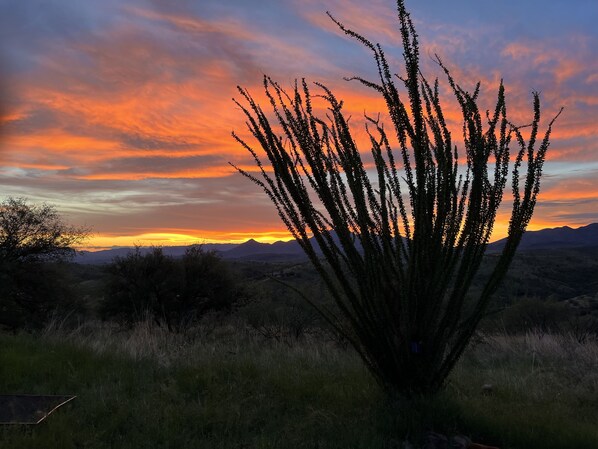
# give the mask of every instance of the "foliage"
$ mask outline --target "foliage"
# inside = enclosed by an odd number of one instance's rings
[[[554,333],[565,330],[565,325],[569,323],[572,319],[574,314],[572,308],[568,307],[566,303],[553,300],[542,300],[538,298],[521,298],[505,309],[501,317],[505,331],[514,334],[523,333],[527,331],[532,331],[544,333]]]
[[[17,261],[64,260],[75,254],[73,247],[87,238],[90,231],[86,228],[67,225],[53,206],[46,204],[39,205],[29,204],[24,198],[8,198],[0,203],[0,259],[6,261]]]
[[[58,319],[68,322],[75,322],[85,311],[85,307],[78,301],[70,282],[70,275],[66,266],[61,263],[38,262],[16,262],[10,263],[0,262],[0,326],[13,331],[20,329],[30,331],[42,329],[51,319]]]
[[[0,326],[13,330],[22,329],[32,330],[42,328],[52,317],[70,315],[78,309],[73,293],[68,285],[66,271],[62,263],[75,253],[73,246],[83,241],[88,235],[87,229],[66,224],[53,206],[45,204],[41,205],[31,205],[21,198],[8,198],[0,203]]]
[[[322,289],[311,289],[302,282],[294,278],[294,282],[286,279],[284,284],[279,283],[279,279],[273,278],[248,288],[250,300],[241,308],[237,311],[236,316],[242,319],[252,328],[256,330],[268,340],[273,339],[291,346],[309,334],[322,333],[325,326],[317,312],[297,295],[289,294],[288,286],[290,282],[294,288],[300,288],[315,301],[322,302],[323,298],[315,298]]]
[[[592,296],[598,292],[598,279],[596,275],[598,271],[598,248],[582,248],[578,249],[568,249],[518,252],[499,294],[507,299],[514,299],[518,297],[526,297],[553,298],[559,300],[566,300],[577,296],[586,295]]]
[[[385,100],[393,127],[390,133],[378,117],[365,116],[374,164],[374,179],[370,178],[342,105],[329,88],[317,83],[329,112],[325,119],[318,115],[306,80],[296,85],[290,94],[269,77],[264,77],[264,88],[274,114],[268,115],[245,89],[238,88],[246,104],[237,103],[246,116],[248,129],[267,156],[269,171],[251,145],[233,133],[234,138],[253,155],[259,171],[258,177],[238,167],[238,171],[263,188],[278,210],[281,218],[319,272],[339,307],[340,314],[314,304],[325,318],[351,342],[379,383],[392,396],[407,396],[438,391],[466,347],[491,298],[505,274],[534,210],[553,119],[543,138],[539,137],[540,109],[539,94],[533,93],[533,117],[527,142],[520,127],[508,121],[504,85],[500,84],[495,107],[484,116],[478,105],[479,82],[472,93],[460,87],[440,59],[436,58],[460,107],[466,164],[464,171],[441,105],[438,80],[430,84],[420,71],[418,38],[403,0],[397,1],[406,73],[393,77],[384,50],[331,17],[341,30],[367,47],[374,54],[379,80],[375,82],[359,77],[352,78],[377,91]],[[507,243],[474,303],[465,300],[482,260],[507,183],[512,160],[511,179],[513,198]]]
[[[563,334],[572,336],[581,342],[598,337],[598,295],[594,297],[586,296],[577,297],[564,301],[558,301],[554,299],[544,299],[536,297],[525,297],[519,298],[487,315],[480,324],[480,331],[485,332],[495,332],[499,330],[513,335],[531,332],[538,334]]]
[[[198,245],[189,248],[181,259],[165,255],[162,248],[155,247],[144,253],[141,248],[137,247],[125,257],[117,257],[108,267],[109,278],[106,287],[106,295],[101,307],[102,315],[106,318],[114,317],[130,325],[143,320],[149,315],[159,324],[164,323],[172,330],[178,330],[195,321],[209,311],[229,309],[238,298],[239,291],[227,266],[213,251],[205,251]]]

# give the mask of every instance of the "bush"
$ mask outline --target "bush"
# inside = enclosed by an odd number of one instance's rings
[[[547,299],[536,297],[526,297],[514,299],[502,309],[488,315],[481,324],[480,330],[487,333],[505,332],[512,335],[532,332],[540,335],[549,334],[569,335],[581,343],[598,336],[598,314],[594,309],[597,300],[588,296],[582,296],[566,300]]]
[[[179,330],[194,322],[210,311],[229,310],[239,296],[239,290],[227,266],[214,251],[205,251],[198,245],[187,250],[184,256],[180,259],[165,255],[162,248],[155,247],[146,252],[138,247],[124,257],[117,257],[108,267],[109,278],[106,287],[106,295],[101,306],[102,318],[114,318],[129,326],[150,316],[159,325],[167,325],[170,330]]]
[[[502,312],[502,319],[505,330],[509,333],[514,334],[532,331],[543,333],[557,333],[564,330],[567,324],[573,317],[573,311],[565,303],[552,300],[545,300],[537,298],[520,298]]]
[[[328,327],[315,310],[291,289],[287,286],[274,280],[264,280],[251,288],[250,300],[239,312],[239,316],[251,327],[267,339],[273,339],[291,346],[297,342],[308,333],[321,332]],[[319,303],[323,302],[320,297],[327,292],[322,290],[320,285],[316,284],[315,288],[310,288],[297,282],[288,284]]]
[[[0,327],[15,331],[19,329],[32,330],[42,328],[50,319],[70,315],[81,307],[76,304],[64,264],[75,252],[73,247],[86,239],[89,231],[85,228],[76,227],[66,224],[53,206],[45,204],[39,205],[30,204],[23,198],[9,198],[0,202]]]
[[[22,330],[30,331],[42,329],[51,319],[58,319],[63,320],[67,317],[77,317],[84,308],[75,298],[64,264],[45,262],[17,262],[7,263],[3,260],[0,264],[0,327],[13,331]]]
[[[315,83],[320,95],[313,95],[307,80],[296,81],[290,92],[267,75],[262,82],[269,109],[262,108],[248,90],[238,87],[242,100],[235,102],[246,118],[246,133],[232,135],[254,160],[258,170],[236,169],[261,188],[275,205],[281,219],[323,279],[337,306],[337,314],[313,304],[325,319],[350,342],[389,397],[412,396],[437,392],[465,350],[498,286],[505,275],[534,210],[554,118],[541,136],[539,93],[533,93],[533,115],[527,135],[508,118],[504,84],[500,82],[495,106],[489,110],[478,106],[480,83],[470,92],[460,87],[440,59],[435,57],[462,112],[463,148],[458,151],[443,110],[438,81],[428,82],[420,69],[419,39],[403,0],[396,0],[404,62],[399,73],[393,73],[382,47],[330,17],[341,30],[368,48],[374,58],[378,76],[372,80],[356,76],[351,78],[378,92],[386,104],[392,126],[385,125],[377,114],[364,115],[372,160],[365,160],[342,100],[323,84]],[[468,301],[470,289],[480,267],[509,178],[513,197],[507,240],[478,296]],[[321,100],[327,109],[322,115]]]

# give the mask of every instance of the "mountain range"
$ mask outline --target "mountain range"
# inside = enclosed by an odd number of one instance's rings
[[[541,250],[551,250],[598,247],[598,222],[578,228],[572,228],[568,226],[526,232],[523,237],[518,249],[519,252],[527,252]],[[272,262],[300,261],[307,259],[297,241],[277,242],[271,244],[263,243],[251,239],[241,244],[203,244],[204,249],[217,251],[224,259]],[[123,247],[94,252],[85,251],[79,252],[73,262],[85,264],[96,264],[109,263],[114,257],[127,255],[132,249]],[[163,248],[164,253],[176,257],[182,256],[187,248],[186,246],[168,246]],[[506,239],[501,239],[488,245],[488,252],[499,252],[504,246]],[[150,248],[142,248],[143,252]]]
[[[518,252],[527,251],[553,249],[567,249],[589,247],[598,247],[598,223],[594,223],[578,228],[573,228],[566,226],[546,229],[535,231],[526,231],[518,248]],[[506,242],[506,238],[489,244],[489,249],[497,251],[501,250]]]

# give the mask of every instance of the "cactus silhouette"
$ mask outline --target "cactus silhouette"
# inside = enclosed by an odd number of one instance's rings
[[[341,102],[328,87],[315,82],[315,88],[327,104],[328,114],[319,117],[312,104],[313,94],[305,79],[288,92],[268,76],[264,76],[264,90],[270,104],[266,112],[245,89],[238,87],[242,98],[235,103],[242,109],[255,142],[249,142],[233,132],[233,136],[254,158],[258,172],[236,169],[263,189],[275,205],[281,218],[321,276],[337,304],[336,310],[313,304],[332,326],[350,341],[380,385],[392,396],[409,396],[436,392],[442,385],[469,342],[493,293],[506,273],[533,213],[552,127],[557,114],[541,137],[539,93],[533,93],[533,119],[525,133],[508,119],[504,87],[501,81],[494,110],[482,113],[478,106],[479,82],[472,93],[460,87],[439,57],[435,57],[462,112],[463,149],[458,151],[442,110],[438,79],[430,84],[420,71],[418,35],[402,0],[396,1],[403,47],[404,75],[393,75],[383,49],[328,15],[342,31],[368,48],[374,57],[379,79],[350,78],[378,92],[384,98],[392,127],[385,127],[380,118],[365,115],[366,129],[375,167],[369,175]],[[478,295],[471,298],[470,287],[481,263],[509,177],[513,196],[507,243]],[[257,144],[265,158],[252,146]]]

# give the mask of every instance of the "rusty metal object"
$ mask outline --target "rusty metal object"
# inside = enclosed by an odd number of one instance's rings
[[[60,407],[76,398],[76,396],[70,395],[35,395],[18,394],[14,395],[0,395],[0,424],[27,425],[35,425],[40,423],[48,416]]]

